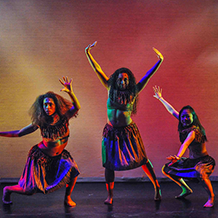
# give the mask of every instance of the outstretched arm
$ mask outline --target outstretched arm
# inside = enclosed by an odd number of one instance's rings
[[[64,91],[64,92],[68,93],[68,94],[70,97],[73,103],[73,105],[69,112],[68,111],[67,116],[69,116],[69,118],[70,118],[76,114],[81,107],[79,102],[76,96],[73,91],[72,84],[72,79],[69,80],[68,77],[63,77],[63,81],[60,79],[59,78],[60,83],[65,87],[60,90],[60,91]]]
[[[181,158],[187,149],[188,147],[192,142],[195,138],[195,132],[193,131],[191,131],[188,135],[187,137],[181,146],[177,154],[177,155],[167,157],[167,159],[171,161],[172,162],[171,164],[175,163],[175,162]]]
[[[0,136],[7,137],[21,137],[25,135],[29,134],[37,130],[39,128],[35,125],[31,124],[25,127],[20,130],[10,131],[4,132],[0,132]]]
[[[191,131],[188,135],[187,137],[181,146],[178,153],[177,154],[178,157],[182,157],[188,147],[195,138],[195,131]]]
[[[163,61],[163,59],[164,59],[162,55],[157,49],[153,48],[153,49],[157,55],[159,59],[157,63],[151,68],[139,82],[137,85],[137,88],[138,92],[142,91],[145,87],[149,80],[154,74],[156,72]]]
[[[168,112],[178,119],[179,119],[179,112],[173,108],[173,106],[168,103],[162,96],[162,90],[158,85],[158,87],[156,86],[154,87],[153,87],[155,95],[153,96],[156,98],[164,105]]]
[[[95,60],[91,54],[90,51],[95,45],[96,47],[97,41],[95,41],[92,45],[88,45],[85,50],[85,53],[89,61],[89,62],[93,69],[96,73],[102,84],[108,89],[109,89],[109,87],[108,83],[109,79],[105,74],[98,63]]]

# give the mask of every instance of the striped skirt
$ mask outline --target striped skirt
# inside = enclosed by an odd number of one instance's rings
[[[209,155],[205,155],[207,156],[201,157],[196,159],[182,158],[175,163],[169,166],[169,165],[171,162],[164,165],[162,169],[165,173],[171,176],[175,176],[179,178],[192,179],[207,178],[211,175],[214,170],[215,164],[215,160],[211,157]]]

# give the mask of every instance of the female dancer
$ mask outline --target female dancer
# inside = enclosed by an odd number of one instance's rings
[[[151,164],[146,155],[144,147],[138,128],[131,118],[131,114],[136,112],[137,97],[140,91],[142,91],[151,77],[157,70],[163,60],[161,53],[154,49],[159,58],[158,62],[146,74],[140,81],[140,82],[136,84],[134,76],[130,70],[126,68],[121,68],[115,71],[115,73],[109,79],[98,64],[94,59],[90,52],[91,48],[95,46],[97,42],[87,47],[85,50],[88,60],[102,83],[108,91],[109,95],[107,103],[107,109],[108,121],[103,131],[102,150],[102,155],[103,167],[105,167],[105,171],[106,187],[108,192],[108,196],[104,204],[112,204],[113,200],[114,176],[114,171],[127,170],[142,166],[144,171],[152,182],[155,189],[155,200],[161,200],[161,195],[160,188]]]
[[[75,116],[80,108],[80,104],[72,89],[72,80],[69,81],[67,77],[63,77],[63,81],[59,80],[64,87],[61,91],[65,91],[70,96],[72,103],[59,95],[52,92],[48,92],[45,94],[38,97],[30,109],[30,114],[32,118],[32,124],[25,127],[20,130],[5,132],[0,132],[0,136],[11,137],[20,137],[31,133],[40,128],[42,137],[42,141],[37,145],[33,146],[29,152],[26,164],[22,175],[17,185],[11,186],[6,186],[3,191],[3,197],[2,199],[4,204],[11,204],[12,202],[10,198],[11,193],[15,193],[29,195],[34,194],[39,192],[44,194],[52,192],[66,185],[66,190],[64,202],[67,206],[75,207],[76,203],[71,198],[71,194],[74,188],[79,172],[76,162],[73,159],[68,151],[64,149],[67,145],[69,134],[69,119]]]
[[[182,193],[175,198],[179,199],[184,198],[193,192],[189,186],[185,182],[182,178],[191,179],[196,179],[201,182],[207,193],[209,197],[207,202],[205,203],[204,207],[213,207],[214,203],[214,194],[211,182],[209,178],[214,169],[215,163],[214,159],[208,155],[205,143],[207,140],[206,136],[205,131],[199,120],[197,115],[194,110],[191,106],[186,106],[181,109],[180,112],[176,111],[162,96],[162,90],[158,87],[154,87],[155,97],[163,104],[168,111],[170,113],[179,120],[178,130],[180,136],[180,140],[182,144],[177,154],[166,158],[171,162],[164,165],[162,169],[163,174],[168,177],[176,183],[182,188]],[[185,152],[188,147],[189,149],[189,158],[182,157]]]

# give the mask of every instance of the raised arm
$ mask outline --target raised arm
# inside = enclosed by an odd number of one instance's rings
[[[7,137],[21,137],[25,135],[29,134],[37,130],[39,128],[35,125],[31,124],[25,127],[20,130],[10,131],[4,132],[0,132],[0,136]]]
[[[95,45],[96,47],[97,41],[95,41],[92,45],[88,45],[85,50],[85,53],[87,57],[90,64],[100,80],[103,85],[108,89],[109,89],[109,87],[108,83],[109,79],[105,74],[98,63],[95,60],[91,54],[90,51]]]
[[[72,84],[72,79],[69,80],[68,77],[63,77],[63,81],[60,79],[59,78],[60,83],[65,87],[60,90],[60,91],[64,91],[64,92],[68,93],[68,94],[70,97],[73,103],[73,105],[69,112],[67,114],[69,117],[70,118],[76,114],[81,107],[79,102],[76,96],[73,91]]]
[[[141,92],[145,87],[149,80],[154,74],[156,72],[163,61],[163,59],[164,59],[162,55],[157,49],[153,48],[153,49],[157,55],[159,59],[157,63],[151,68],[139,82],[137,85],[137,88],[138,92]]]
[[[179,119],[179,112],[173,108],[173,106],[168,103],[162,96],[162,90],[158,85],[158,87],[156,86],[154,87],[153,87],[155,95],[153,96],[157,99],[164,105],[168,112],[178,119]]]

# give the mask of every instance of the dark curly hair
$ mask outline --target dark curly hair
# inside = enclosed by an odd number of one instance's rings
[[[204,127],[202,126],[196,113],[193,108],[189,105],[186,106],[185,106],[180,110],[179,114],[179,118],[178,131],[181,132],[183,132],[181,131],[187,128],[191,128],[189,127],[184,127],[181,122],[181,114],[183,110],[188,110],[192,113],[193,117],[193,121],[192,126],[194,126],[199,127],[200,131],[201,132],[203,136],[203,140],[206,141],[207,141],[207,139]]]
[[[72,104],[69,100],[65,99],[61,96],[53,92],[50,91],[46,93],[37,97],[35,101],[31,107],[29,111],[29,113],[31,117],[32,123],[39,126],[43,126],[45,124],[49,124],[53,122],[53,120],[52,116],[48,116],[45,112],[43,108],[43,100],[46,98],[52,98],[54,101],[56,108],[56,113],[62,118],[66,113],[72,106]]]
[[[117,96],[117,91],[119,92],[117,85],[117,79],[120,73],[125,73],[128,75],[129,79],[129,83],[127,88],[128,89],[124,91],[127,99],[128,103],[131,103],[131,99],[133,100],[135,99],[133,107],[133,109],[132,113],[135,114],[136,114],[137,110],[138,97],[137,92],[138,91],[136,85],[136,80],[134,74],[127,68],[119,68],[110,76],[109,81],[109,88],[110,86],[109,94],[109,98],[113,100],[116,100]]]

